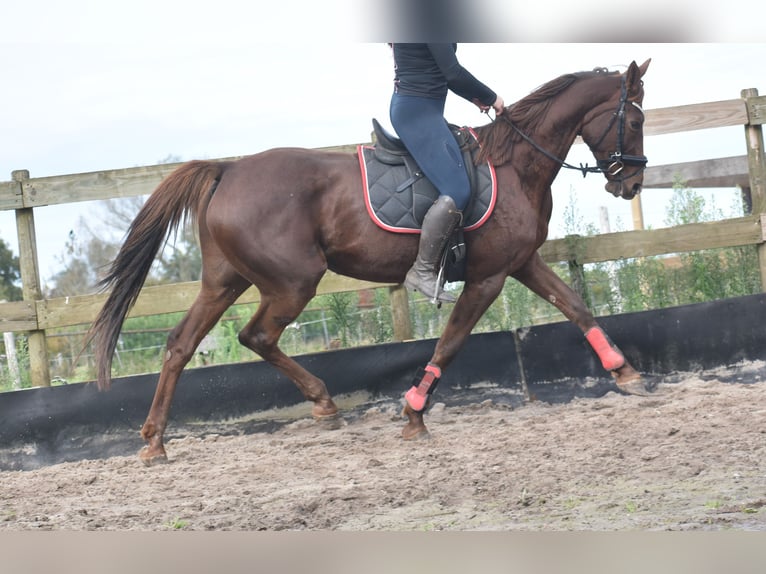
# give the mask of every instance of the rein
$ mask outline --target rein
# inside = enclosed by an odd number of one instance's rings
[[[586,177],[588,173],[603,173],[603,168],[596,166],[589,166],[586,162],[583,166],[582,162],[579,167],[571,164],[557,157],[543,148],[530,137],[522,131],[504,115],[501,115],[500,118],[504,119],[523,139],[539,152],[541,153],[564,168],[578,170]]]
[[[535,149],[562,167],[580,171],[585,178],[588,173],[602,173],[615,177],[620,175],[620,182],[639,174],[645,170],[647,161],[646,156],[623,155],[622,151],[624,140],[625,116],[625,106],[627,102],[627,89],[624,75],[621,79],[621,89],[620,102],[609,123],[601,136],[591,149],[599,147],[618,119],[616,150],[609,154],[609,159],[597,160],[597,166],[590,166],[586,163],[575,166],[557,157],[543,148],[519,128],[505,114],[498,116],[507,122],[515,132]],[[637,170],[626,177],[622,172],[625,165],[637,166]],[[632,103],[643,115],[643,111],[637,103]]]

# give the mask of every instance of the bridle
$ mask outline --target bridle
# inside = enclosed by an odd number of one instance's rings
[[[644,171],[648,160],[645,156],[624,155],[621,150],[624,144],[625,122],[625,109],[627,101],[627,88],[624,74],[621,78],[621,95],[617,111],[613,113],[612,118],[599,139],[589,148],[597,150],[615,123],[617,123],[617,136],[616,149],[610,154],[608,159],[596,161],[600,171],[613,177],[621,174],[626,165],[638,168],[628,176],[621,175],[620,180],[628,179]],[[641,112],[642,118],[645,114],[639,104],[632,101],[632,105]]]
[[[613,127],[617,122],[617,138],[615,150],[609,154],[608,159],[597,159],[597,166],[590,166],[582,163],[578,166],[572,165],[550,153],[539,145],[530,137],[522,131],[509,119],[507,113],[498,116],[504,120],[528,143],[538,151],[564,168],[578,170],[585,176],[589,173],[602,173],[613,178],[619,177],[620,184],[644,171],[648,160],[645,155],[623,155],[622,150],[624,145],[625,125],[625,109],[628,102],[626,80],[624,74],[621,78],[621,91],[620,100],[617,108],[604,131],[595,144],[589,146],[591,150],[597,149],[604,140]],[[625,166],[637,167],[635,171],[626,176],[623,172]],[[630,103],[644,115],[643,109],[638,103],[631,101]]]

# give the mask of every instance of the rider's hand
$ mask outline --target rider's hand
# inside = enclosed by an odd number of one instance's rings
[[[482,113],[487,113],[491,106],[486,105],[480,102],[478,99],[474,98],[472,101],[473,105],[474,104],[479,108]]]
[[[504,101],[502,97],[498,95],[495,101],[492,106],[494,108],[496,116],[502,115],[504,111],[505,107]]]
[[[496,100],[491,106],[483,104],[477,99],[474,99],[473,102],[481,111],[483,113],[487,113],[490,109],[494,109],[496,116],[498,116],[502,114],[504,110],[504,101],[501,96],[497,96]]]

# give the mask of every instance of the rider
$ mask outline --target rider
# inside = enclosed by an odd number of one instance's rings
[[[425,175],[439,191],[440,196],[429,209],[423,221],[418,254],[415,262],[407,274],[404,285],[420,292],[434,301],[455,302],[455,298],[441,290],[437,277],[439,262],[450,235],[461,221],[462,213],[470,198],[470,186],[459,148],[444,117],[444,108],[448,90],[473,103],[483,111],[493,108],[498,116],[504,111],[504,100],[463,68],[456,58],[457,44],[407,44],[393,43],[392,47],[395,66],[394,90],[390,105],[390,119],[393,127]]]

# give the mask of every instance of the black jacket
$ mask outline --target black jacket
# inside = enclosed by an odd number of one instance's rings
[[[448,90],[471,102],[477,101],[484,105],[491,106],[497,98],[497,94],[473,76],[459,63],[456,57],[457,44],[405,44],[393,43],[393,50],[395,65],[395,91],[400,94],[434,98],[438,99],[445,98]]]

